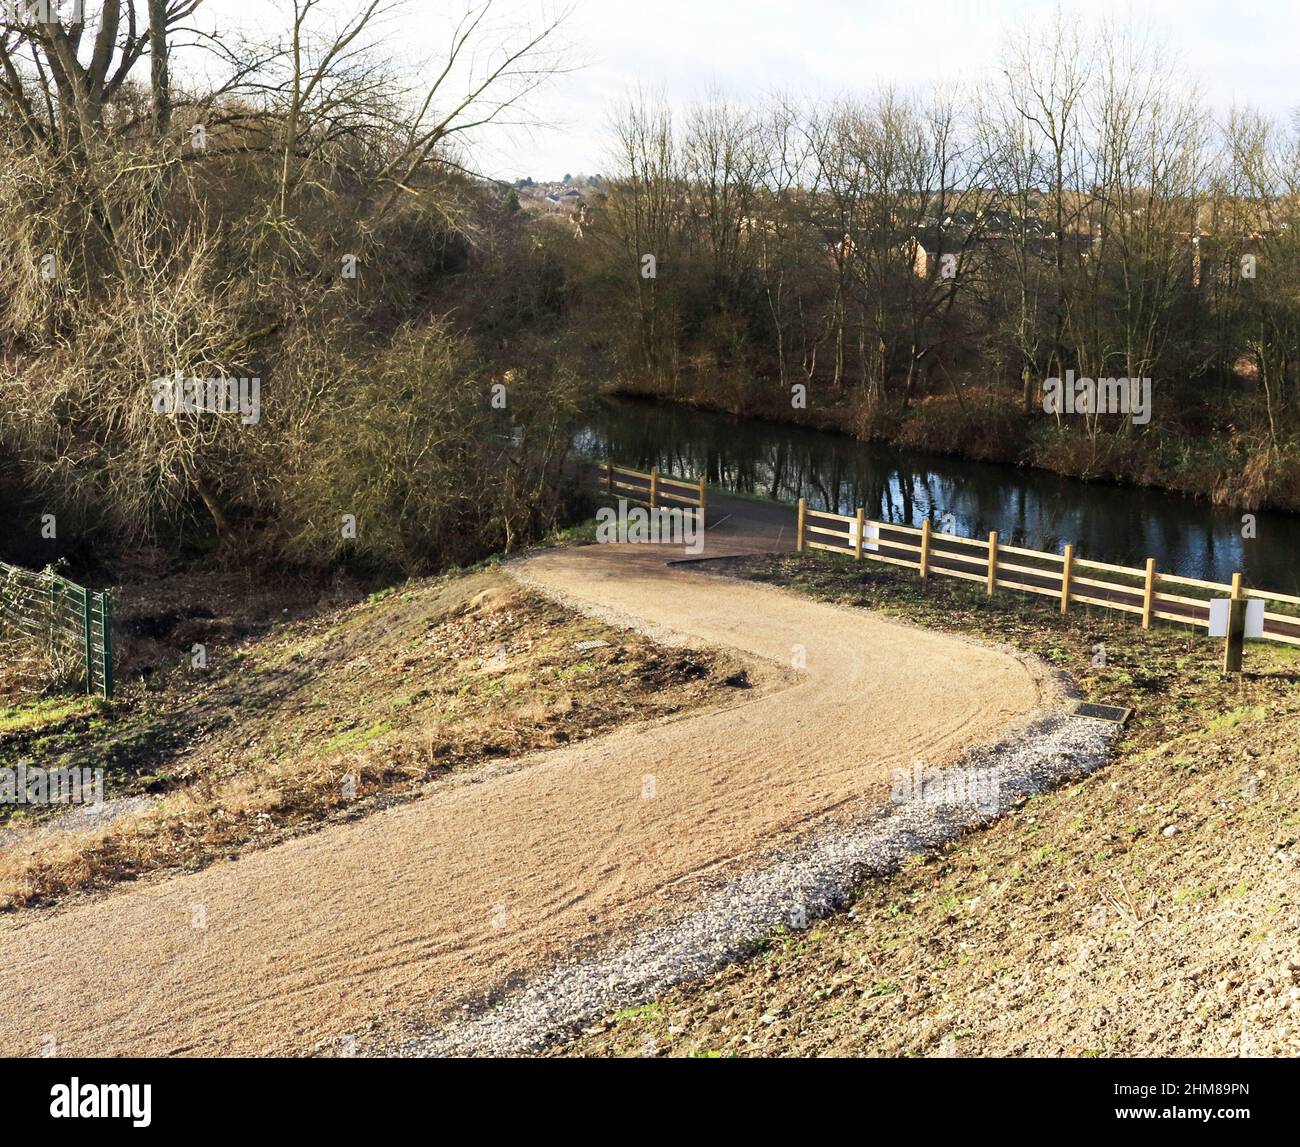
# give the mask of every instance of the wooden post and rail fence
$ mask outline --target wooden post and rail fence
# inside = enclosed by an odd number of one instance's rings
[[[1240,672],[1245,634],[1247,602],[1251,599],[1300,606],[1300,596],[1242,586],[1242,573],[1235,573],[1230,584],[1158,572],[1155,558],[1147,558],[1142,569],[1078,558],[1075,544],[1066,544],[1062,555],[1006,545],[993,530],[985,540],[935,532],[927,519],[920,528],[870,520],[860,507],[853,516],[811,509],[802,497],[797,506],[796,551],[819,550],[915,569],[925,581],[934,573],[981,582],[990,597],[1000,588],[1058,598],[1062,615],[1075,603],[1139,615],[1144,630],[1157,619],[1210,628],[1210,597],[1171,592],[1169,586],[1228,598],[1229,611],[1224,658],[1224,672]],[[1300,616],[1264,611],[1262,639],[1300,646]]]
[[[648,505],[652,508],[699,508],[702,518],[707,509],[707,486],[704,478],[688,481],[661,474],[656,466],[647,471],[639,471],[616,466],[606,461],[603,468],[605,489],[608,493]]]
[[[1229,584],[1158,572],[1155,558],[1147,558],[1142,569],[1081,558],[1072,542],[1059,554],[1006,545],[995,530],[984,540],[940,533],[926,519],[919,528],[871,520],[860,507],[851,516],[812,509],[802,497],[796,507],[796,552],[819,550],[916,570],[925,582],[935,574],[982,583],[989,597],[1001,588],[1056,598],[1062,615],[1078,604],[1133,614],[1147,630],[1155,619],[1210,628],[1210,597],[1229,598],[1229,617],[1224,656],[1224,672],[1240,672],[1247,606],[1249,599],[1300,607],[1300,596],[1242,586],[1242,574],[1236,573]],[[688,480],[662,475],[656,466],[646,473],[604,463],[605,488],[612,494],[657,506],[667,498],[679,505],[704,507],[708,504],[705,479]],[[1300,616],[1263,611],[1265,640],[1300,646]]]

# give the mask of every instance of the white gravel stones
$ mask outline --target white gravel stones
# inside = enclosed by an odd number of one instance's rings
[[[561,966],[484,1011],[383,1050],[384,1054],[404,1056],[505,1055],[534,1051],[564,1039],[603,1014],[655,998],[674,984],[709,973],[749,952],[754,942],[797,919],[815,919],[842,907],[863,879],[892,872],[907,856],[936,847],[1007,812],[1025,798],[1096,770],[1107,761],[1117,727],[1062,711],[1043,718],[1004,743],[972,754],[940,775],[962,769],[956,792],[971,792],[970,776],[983,773],[978,803],[912,798],[888,805],[860,823],[837,826],[802,841],[708,895],[680,921],[646,931],[619,949]]]

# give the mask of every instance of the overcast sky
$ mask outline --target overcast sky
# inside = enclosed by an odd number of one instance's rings
[[[1031,18],[1047,19],[1056,4],[1024,0],[577,0],[563,34],[576,69],[553,79],[531,102],[531,112],[547,126],[485,134],[474,149],[478,169],[497,177],[559,178],[562,174],[601,171],[607,160],[607,125],[610,105],[638,85],[682,105],[716,87],[742,103],[775,88],[812,95],[896,84],[921,86],[943,78],[973,79],[997,69],[1005,35]],[[1300,106],[1300,0],[1147,0],[1131,5],[1100,1],[1077,8],[1091,22],[1108,15],[1148,28],[1169,44],[1213,107],[1247,102],[1281,116]],[[420,18],[400,24],[395,43],[412,56],[433,57],[445,41],[451,16],[464,10],[460,0],[417,0],[412,9]],[[264,28],[285,23],[272,15],[278,0],[209,0],[210,19],[252,19]],[[548,8],[546,1],[498,0],[503,11],[539,19]],[[338,0],[354,10],[362,0]]]

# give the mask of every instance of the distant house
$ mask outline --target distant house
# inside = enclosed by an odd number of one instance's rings
[[[903,250],[910,258],[914,275],[919,278],[926,279],[942,275],[945,264],[954,269],[961,261],[966,244],[963,235],[953,233],[944,227],[931,226],[918,229],[904,244]]]
[[[838,227],[823,223],[819,228],[821,232],[825,250],[830,257],[838,263],[846,263],[852,260],[856,253],[857,244],[848,232],[841,231]]]
[[[1204,289],[1216,282],[1225,284],[1235,278],[1250,280],[1256,278],[1258,261],[1262,255],[1262,235],[1253,234],[1224,242],[1203,232],[1190,237],[1191,259],[1191,283],[1194,288]]]
[[[973,228],[930,224],[919,228],[900,242],[907,257],[911,260],[913,273],[919,278],[948,277],[959,268],[963,273],[987,260],[992,253],[1011,244],[1018,248],[1023,244],[1027,256],[1050,263],[1056,258],[1057,244],[1054,232],[1045,234],[1037,220],[1020,220],[1007,214],[1003,219],[994,220],[995,226],[977,232]],[[1061,244],[1067,256],[1084,263],[1100,245],[1101,235],[1092,236],[1085,234],[1066,235]]]

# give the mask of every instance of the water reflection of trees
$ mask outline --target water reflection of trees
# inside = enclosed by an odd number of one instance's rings
[[[927,517],[938,527],[949,514],[956,534],[981,537],[995,529],[1006,544],[1059,552],[1067,542],[1077,543],[1081,556],[1135,566],[1154,555],[1162,571],[1226,580],[1234,569],[1244,569],[1249,584],[1300,593],[1296,556],[1300,549],[1300,521],[1288,514],[1259,514],[1259,541],[1242,542],[1239,514],[1164,493],[1063,480],[1035,470],[912,454],[831,434],[643,403],[621,403],[603,408],[578,437],[575,445],[588,456],[612,458],[642,471],[657,465],[662,472],[693,478],[702,474],[715,486],[790,503],[805,495],[812,507],[851,515],[859,505],[876,519],[916,526]]]

